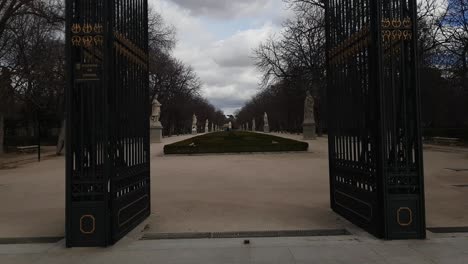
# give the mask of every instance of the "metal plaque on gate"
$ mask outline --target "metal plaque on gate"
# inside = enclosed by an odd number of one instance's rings
[[[99,81],[101,80],[100,65],[96,64],[76,64],[75,67],[75,81],[78,82],[82,82]]]

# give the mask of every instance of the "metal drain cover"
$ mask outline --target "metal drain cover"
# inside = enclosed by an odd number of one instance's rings
[[[0,238],[0,245],[3,244],[41,244],[56,243],[61,240],[65,238],[63,237],[20,237],[18,238]]]
[[[468,226],[464,227],[432,227],[426,229],[433,233],[468,233]]]
[[[331,236],[352,235],[345,229],[324,229],[322,230],[300,230],[278,231],[256,231],[234,232],[213,232],[191,233],[148,233],[143,236],[140,240],[151,240],[174,239],[195,239],[218,238],[250,238],[255,237],[259,238],[264,237],[299,237],[322,236]]]

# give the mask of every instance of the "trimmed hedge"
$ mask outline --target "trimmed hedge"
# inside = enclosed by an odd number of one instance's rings
[[[164,154],[193,154],[216,153],[234,153],[257,152],[275,152],[298,151],[308,151],[308,143],[265,134],[235,131],[236,132],[219,132],[207,134],[164,146]]]

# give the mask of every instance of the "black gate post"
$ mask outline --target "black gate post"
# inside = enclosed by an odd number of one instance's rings
[[[416,0],[326,0],[326,14],[329,140],[330,184],[331,206],[333,210],[376,236],[387,239],[425,238],[425,215],[423,166],[420,121],[420,100],[416,52],[417,28]]]
[[[66,0],[66,43],[67,79],[66,100],[67,104],[66,149],[66,235],[67,247],[80,246],[107,246],[116,242],[140,223],[150,214],[150,176],[148,62],[148,11],[147,0]]]

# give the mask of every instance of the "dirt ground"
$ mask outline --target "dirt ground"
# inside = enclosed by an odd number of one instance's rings
[[[348,224],[329,209],[328,168],[327,143],[325,138],[310,142],[310,152],[304,153],[179,156],[163,156],[162,151],[163,145],[184,139],[190,136],[164,138],[164,144],[152,144],[152,213],[145,230],[152,232],[229,231],[339,228]],[[0,237],[23,237],[60,236],[64,234],[65,197],[64,157],[53,157],[38,163],[34,162],[0,170]],[[428,147],[425,151],[425,167],[427,223],[428,227],[468,226],[468,187],[454,187],[468,185],[468,149],[444,147]],[[282,136],[299,139],[300,135],[286,135]]]

